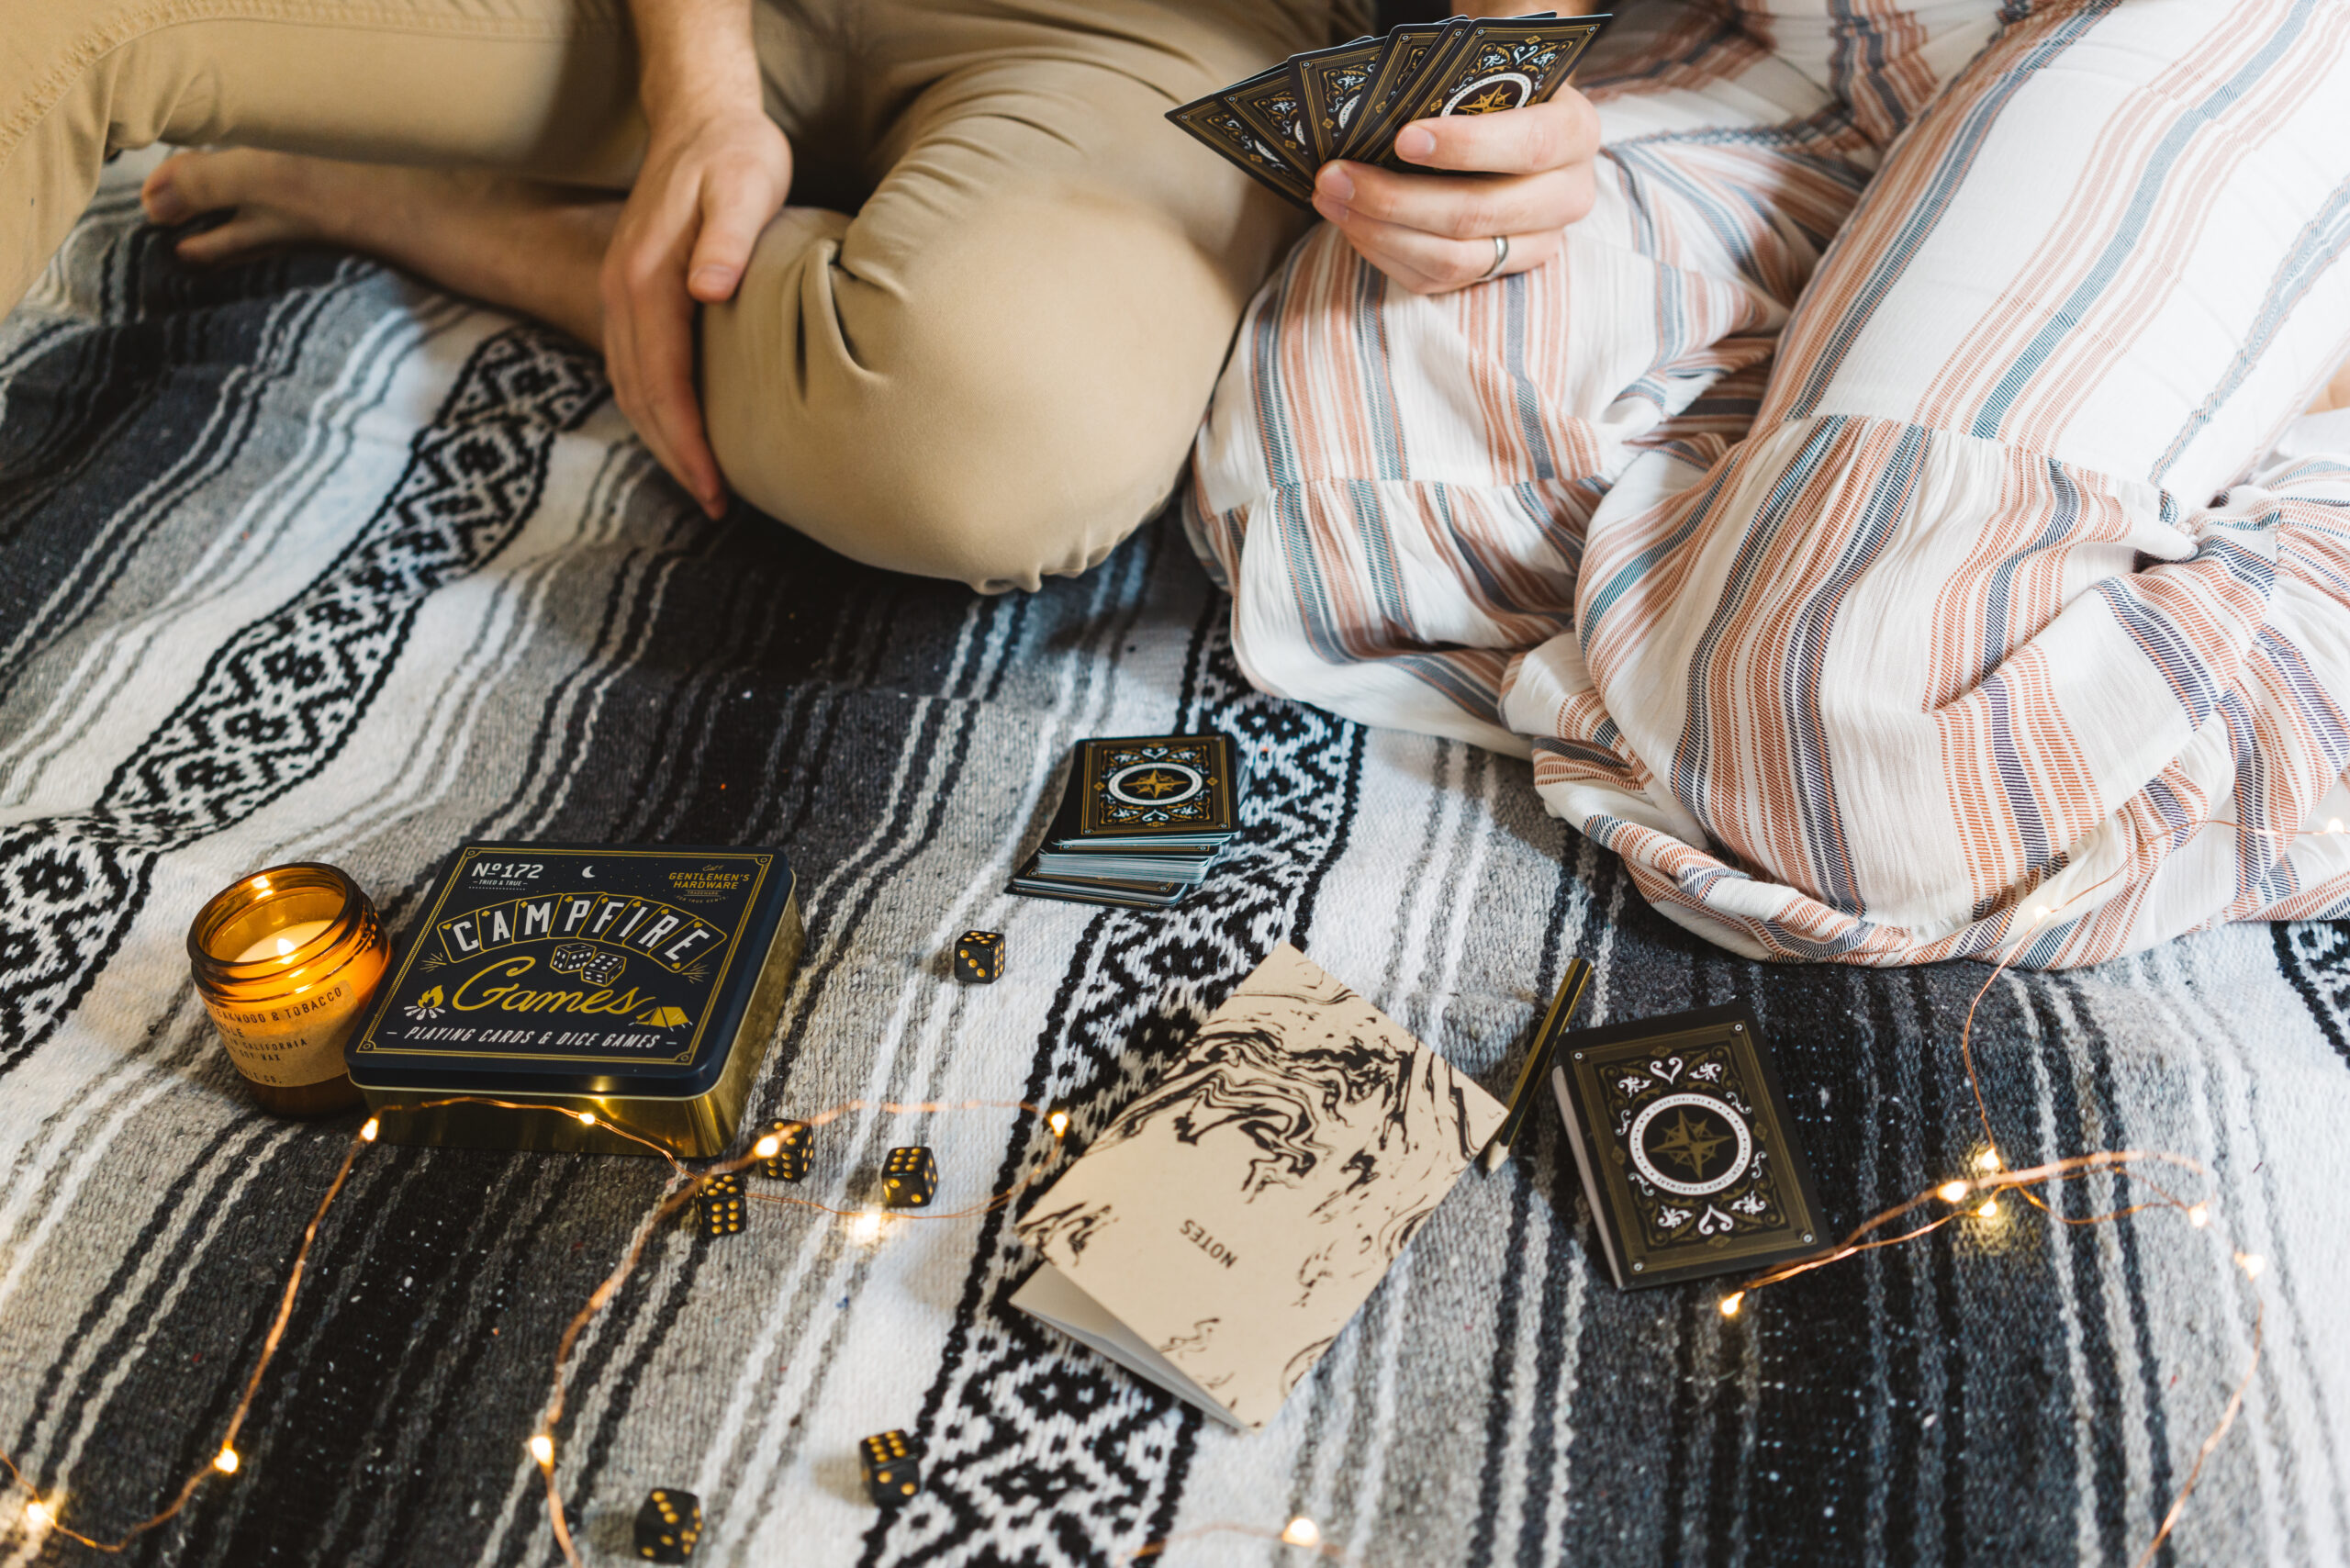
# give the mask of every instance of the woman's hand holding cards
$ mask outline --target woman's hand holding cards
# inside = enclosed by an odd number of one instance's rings
[[[1343,231],[1360,254],[1394,282],[1417,294],[1437,294],[1540,266],[1557,253],[1564,227],[1583,218],[1593,207],[1599,130],[1597,116],[1583,95],[1566,86],[1547,102],[1489,114],[1464,114],[1414,121],[1398,131],[1393,143],[1398,161],[1439,173],[1397,173],[1359,162],[1329,162],[1315,175],[1313,204],[1318,214]],[[1507,257],[1496,270],[1494,236],[1507,239]]]

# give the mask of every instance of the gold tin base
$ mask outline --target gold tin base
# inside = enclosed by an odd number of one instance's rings
[[[795,891],[788,899],[756,983],[730,1047],[727,1064],[708,1092],[694,1097],[584,1094],[544,1095],[464,1089],[364,1088],[367,1108],[379,1118],[381,1140],[404,1145],[649,1156],[656,1153],[636,1138],[655,1142],[679,1158],[711,1158],[723,1153],[733,1140],[804,946],[804,925]],[[529,1110],[478,1103],[434,1104],[456,1095],[497,1100]],[[595,1115],[593,1125],[580,1121],[582,1113]],[[615,1126],[636,1137],[618,1136]]]

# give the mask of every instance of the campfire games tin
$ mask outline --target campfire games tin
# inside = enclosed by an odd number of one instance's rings
[[[732,1139],[803,943],[803,928],[789,862],[778,849],[478,843],[463,846],[442,875],[366,1025],[346,1047],[347,1068],[392,1142],[633,1154],[653,1152],[611,1130],[619,1127],[690,1158],[720,1154]],[[427,1104],[458,1095],[494,1097],[551,1110]]]

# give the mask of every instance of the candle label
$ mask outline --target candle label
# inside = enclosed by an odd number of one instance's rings
[[[637,848],[493,844],[467,846],[449,867],[370,1025],[351,1047],[351,1068],[369,1082],[402,1058],[425,1058],[453,1070],[556,1075],[652,1070],[664,1074],[688,1072],[733,1046],[730,1024],[757,978],[791,881],[788,868],[774,850]]]
[[[302,993],[250,1003],[221,1002],[206,998],[207,1010],[236,1068],[249,1080],[270,1087],[298,1088],[338,1077],[344,1072],[343,1047],[359,1025],[374,984],[385,967],[381,947],[353,956],[329,981]]]

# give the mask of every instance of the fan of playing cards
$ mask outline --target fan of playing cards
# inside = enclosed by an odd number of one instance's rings
[[[1565,81],[1575,61],[1609,19],[1604,15],[1566,17],[1545,14],[1508,18],[1467,18],[1397,26],[1384,38],[1369,38],[1303,54],[1233,86],[1170,112],[1170,120],[1274,190],[1303,206],[1311,202],[1315,173],[1324,162],[1344,159],[1406,170],[1393,154],[1394,133],[1412,121],[1442,116],[1494,112],[1547,101]]]

